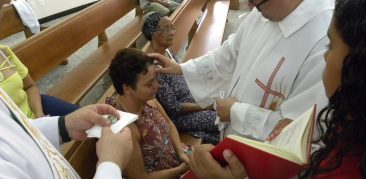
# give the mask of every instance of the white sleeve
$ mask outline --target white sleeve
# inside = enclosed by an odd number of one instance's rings
[[[246,30],[245,25],[245,20],[244,20],[235,34],[229,36],[228,40],[225,41],[222,46],[200,57],[193,59],[181,64],[183,75],[190,90],[192,95],[198,104],[203,107],[209,106],[213,103],[218,99],[220,90],[225,91],[228,87],[232,78],[236,66],[238,53],[241,42],[241,38],[244,30]]]
[[[33,120],[29,120],[29,122],[30,122],[38,128],[43,134],[52,144],[54,147],[60,151],[61,149],[59,132],[58,123],[58,116],[54,117],[44,117]]]
[[[315,104],[317,105],[317,112],[327,104],[327,99],[322,81],[322,71],[325,65],[323,57],[324,51],[321,51],[308,59],[307,63],[303,67],[300,72],[291,93],[286,101],[283,102],[277,111],[273,111],[255,106],[245,103],[240,103],[236,102],[230,109],[231,127],[235,132],[244,135],[253,137],[259,139],[264,140],[273,129],[279,120],[286,118],[294,120],[305,111]],[[301,73],[302,70],[305,73]]]
[[[94,179],[122,179],[122,174],[121,170],[119,166],[112,162],[103,162],[98,165],[96,173],[94,177]]]

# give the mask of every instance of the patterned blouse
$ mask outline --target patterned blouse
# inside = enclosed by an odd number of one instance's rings
[[[180,161],[170,138],[169,133],[169,124],[165,117],[155,108],[145,103],[143,107],[143,111],[141,116],[139,118],[135,123],[139,131],[141,137],[140,142],[140,146],[143,157],[144,163],[145,171],[149,172],[177,167]],[[106,103],[120,110],[124,110],[119,106],[114,97],[110,97],[106,99]]]
[[[184,132],[189,132],[195,136],[203,138],[204,143],[209,143],[216,144],[219,140],[219,134],[218,127],[214,123],[216,116],[216,111],[208,110],[199,111],[185,114],[181,113],[182,107],[182,103],[195,103],[195,101],[189,90],[184,78],[183,75],[175,75],[159,74],[157,77],[157,81],[159,82],[160,86],[157,92],[156,97],[167,113],[170,118],[175,124],[178,130]],[[174,55],[168,50],[166,50],[166,53],[171,59],[176,61]]]

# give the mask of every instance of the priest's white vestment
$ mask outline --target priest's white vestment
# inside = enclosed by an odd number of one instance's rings
[[[62,179],[73,178],[80,178],[70,165],[60,153],[60,141],[58,126],[58,117],[46,117],[33,120],[28,119],[15,104],[7,94],[0,88],[0,145],[0,178],[39,179],[48,179],[57,178]],[[106,178],[111,179],[123,178],[120,169],[116,164],[109,162],[103,162],[98,166],[95,178],[96,179]],[[85,164],[89,166],[94,164]]]
[[[220,96],[220,91],[225,91],[225,98],[233,97],[237,100],[230,109],[230,121],[224,129],[224,135],[233,134],[252,137],[264,140],[280,119],[286,118],[294,119],[304,112],[314,104],[318,104],[318,109],[324,106],[327,102],[323,87],[321,75],[324,64],[323,54],[329,41],[326,35],[333,11],[334,5],[333,0],[304,0],[298,7],[280,22],[275,22],[267,20],[255,9],[243,20],[236,33],[230,36],[221,47],[205,55],[189,61],[181,65],[184,76],[190,90],[197,103],[204,107],[213,104]]]

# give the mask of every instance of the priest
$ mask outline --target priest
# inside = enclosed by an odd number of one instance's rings
[[[215,104],[219,119],[219,129],[222,129],[222,137],[231,134],[265,140],[276,126],[282,126],[281,122],[291,121],[304,112],[313,105],[317,104],[319,109],[323,107],[327,101],[321,81],[321,75],[324,65],[323,54],[329,41],[327,37],[327,29],[330,23],[334,4],[333,0],[250,0],[256,8],[243,20],[236,33],[230,36],[221,47],[202,56],[179,65],[172,62],[157,54],[151,54],[150,56],[160,61],[162,67],[157,72],[172,74],[183,74],[190,90],[197,103],[204,107]]]

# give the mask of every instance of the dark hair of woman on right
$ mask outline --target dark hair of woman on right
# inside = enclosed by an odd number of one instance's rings
[[[366,170],[365,166],[366,162],[366,157],[364,152],[366,141],[366,0],[336,0],[336,6],[332,22],[328,31],[328,35],[330,40],[329,48],[325,55],[326,65],[323,75],[323,81],[327,96],[329,97],[329,104],[320,113],[317,120],[318,127],[321,135],[317,142],[324,144],[323,147],[313,153],[308,168],[300,173],[300,178],[365,178]]]

